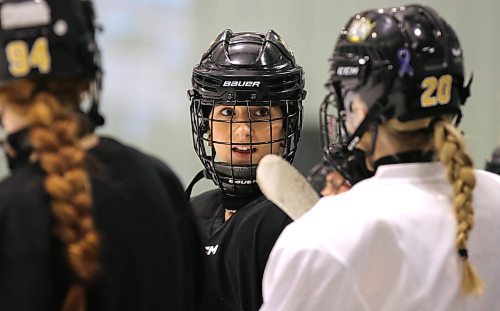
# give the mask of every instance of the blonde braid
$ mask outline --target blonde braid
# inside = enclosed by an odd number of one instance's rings
[[[477,295],[481,295],[483,291],[483,284],[479,276],[474,268],[471,264],[468,257],[467,244],[469,238],[469,234],[474,224],[474,213],[472,205],[472,193],[475,186],[475,178],[472,161],[470,157],[466,152],[462,136],[456,128],[448,122],[442,120],[435,123],[434,128],[434,147],[440,160],[446,166],[448,180],[452,185],[455,196],[453,204],[458,225],[457,226],[456,246],[460,256],[463,261],[462,290],[464,295],[472,293]]]
[[[46,192],[51,196],[51,209],[56,220],[55,233],[63,243],[68,262],[78,281],[73,283],[69,289],[62,310],[67,311],[86,311],[86,286],[96,278],[100,267],[99,262],[100,238],[96,231],[91,213],[92,199],[90,180],[84,166],[85,153],[79,145],[79,123],[73,112],[62,105],[57,98],[46,92],[40,92],[34,99],[28,110],[30,121],[30,141],[40,165],[46,174],[44,185]]]

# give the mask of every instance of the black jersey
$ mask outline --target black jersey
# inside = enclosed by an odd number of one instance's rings
[[[100,143],[88,152],[93,198],[93,213],[96,227],[102,238],[101,260],[102,270],[100,278],[88,288],[88,311],[117,311],[198,310],[197,306],[200,280],[201,252],[193,218],[189,214],[188,204],[179,181],[163,163],[132,148],[123,145],[111,139],[101,138]],[[23,165],[18,165],[11,175],[0,183],[0,310],[5,311],[50,311],[59,310],[71,280],[71,273],[64,257],[61,244],[53,233],[53,218],[49,205],[49,198],[43,187],[44,172],[37,165],[27,162]]]
[[[219,190],[212,190],[193,198],[191,202],[200,228],[205,254],[205,276],[201,309],[213,311],[251,311],[258,310],[262,303],[262,292],[261,287],[264,269],[271,250],[281,232],[292,220],[276,206],[261,194],[247,198],[232,198],[224,196]],[[228,221],[224,221],[224,215],[225,209],[237,211]]]

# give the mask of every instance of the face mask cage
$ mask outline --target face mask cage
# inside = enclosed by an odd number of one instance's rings
[[[210,177],[219,188],[226,194],[232,196],[243,196],[258,192],[256,181],[256,169],[259,161],[266,154],[274,153],[279,155],[291,163],[294,158],[300,136],[303,118],[301,100],[269,100],[265,101],[239,100],[230,101],[218,99],[206,99],[192,97],[191,102],[191,123],[193,131],[193,142],[195,150]]]
[[[357,90],[359,89],[360,83],[355,79],[351,79],[340,82],[335,82],[327,84],[328,93],[320,106],[320,128],[322,147],[326,154],[330,145],[345,145],[349,143],[352,135],[355,130],[355,124],[348,124],[348,121],[353,118],[348,118],[351,113],[351,106],[354,99],[358,94]]]
[[[352,185],[368,177],[372,176],[372,172],[368,171],[365,162],[364,152],[356,148],[349,150],[348,145],[350,138],[346,123],[347,112],[344,106],[343,97],[337,94],[352,92],[347,89],[343,89],[336,83],[328,86],[329,91],[322,103],[320,107],[320,128],[322,148],[325,156],[332,167],[343,175],[346,180]]]
[[[341,103],[339,105],[333,90],[330,90],[324,99],[320,106],[320,122],[322,150],[326,153],[328,153],[328,147],[334,144],[339,144],[343,145],[347,140],[348,136],[345,124],[346,113]]]

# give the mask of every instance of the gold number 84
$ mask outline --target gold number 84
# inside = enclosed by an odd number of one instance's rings
[[[444,105],[449,103],[451,98],[451,91],[453,79],[451,75],[447,74],[437,78],[435,76],[431,76],[427,77],[422,81],[421,86],[424,90],[421,96],[421,107],[430,107],[434,106],[438,104]]]
[[[32,68],[38,68],[40,73],[48,73],[51,68],[51,60],[47,38],[41,36],[34,41],[31,51],[30,51],[27,43],[22,40],[17,40],[9,42],[6,46],[6,57],[9,64],[9,72],[15,77],[20,77],[28,75]]]

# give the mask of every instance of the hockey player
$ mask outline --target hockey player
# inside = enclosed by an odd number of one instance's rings
[[[462,135],[455,127],[461,116],[461,108],[469,94],[469,82],[464,87],[463,52],[453,29],[432,8],[416,5],[403,7],[363,11],[353,16],[341,33],[331,60],[332,104],[338,111],[336,122],[340,125],[337,140],[346,159],[355,148],[363,151],[369,169],[375,171],[375,175],[356,184],[348,192],[321,199],[310,211],[285,229],[275,245],[267,264],[263,283],[264,311],[347,310],[493,310],[498,308],[500,270],[498,266],[500,231],[495,229],[500,227],[500,177],[487,172],[473,169],[471,160],[465,149]]]
[[[0,63],[0,120],[7,137],[3,145],[10,167],[10,175],[0,183],[0,310],[5,311],[100,310],[104,311],[173,310],[198,310],[199,276],[201,256],[194,220],[190,217],[186,199],[179,181],[163,163],[115,140],[95,135],[92,128],[104,122],[98,111],[101,72],[98,47],[95,40],[94,10],[89,0],[5,0],[0,3]],[[83,96],[92,98],[91,110],[85,113],[80,106]]]
[[[291,219],[261,194],[255,180],[256,166],[265,154],[276,154],[291,162],[295,154],[300,134],[302,119],[302,101],[305,97],[303,69],[296,64],[293,54],[277,33],[271,30],[266,34],[249,32],[235,33],[226,29],[214,40],[193,71],[192,80],[193,89],[189,91],[194,145],[197,154],[204,166],[204,170],[197,178],[204,175],[214,181],[218,189],[206,192],[193,198],[191,202],[202,232],[205,253],[206,271],[202,304],[203,310],[258,310],[262,302],[261,285],[263,271],[269,254],[278,236]],[[190,193],[196,178],[188,189]]]

